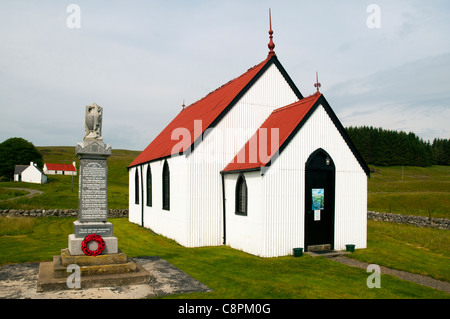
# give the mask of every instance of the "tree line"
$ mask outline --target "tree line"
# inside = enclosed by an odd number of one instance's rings
[[[364,126],[360,127],[353,127],[351,126],[346,129],[351,139],[363,157],[367,164],[371,164],[381,166],[395,166],[399,165],[412,166],[450,165],[450,139],[445,139],[435,138],[433,142],[425,141],[417,136],[413,132],[407,133],[402,131],[388,130],[377,128]]]

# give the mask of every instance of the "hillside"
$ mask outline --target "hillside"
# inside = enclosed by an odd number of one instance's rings
[[[404,166],[380,167],[370,166],[374,170],[368,182],[368,209],[373,211],[412,215],[417,215],[435,218],[450,218],[450,166],[436,166],[426,167]]]

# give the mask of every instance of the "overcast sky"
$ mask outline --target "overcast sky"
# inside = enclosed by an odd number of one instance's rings
[[[123,1],[83,0],[58,1],[0,1],[0,142],[12,137],[23,137],[37,146],[74,146],[83,139],[85,106],[95,102],[104,108],[103,139],[115,149],[143,150],[181,109],[184,100],[189,105],[265,59],[268,52],[268,7],[272,10],[275,50],[278,58],[304,96],[314,93],[315,71],[319,72],[321,90],[344,126],[372,126],[415,133],[423,139],[450,138],[450,1],[362,1],[279,1]],[[79,21],[74,14],[78,11],[67,10],[70,4],[79,5]]]

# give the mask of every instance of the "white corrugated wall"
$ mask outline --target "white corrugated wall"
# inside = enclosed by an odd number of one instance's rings
[[[188,216],[187,211],[189,204],[187,181],[188,176],[186,162],[184,156],[176,156],[171,158],[167,158],[167,161],[170,173],[170,209],[165,211],[162,207],[162,184],[163,168],[165,160],[156,161],[150,163],[152,178],[152,207],[148,207],[144,200],[144,226],[151,229],[155,232],[170,238],[185,246],[189,246],[187,227]],[[144,178],[144,189],[146,189],[146,179],[147,163],[143,168]]]
[[[323,149],[332,157],[336,168],[334,245],[337,250],[345,249],[345,244],[355,244],[357,248],[366,248],[367,188],[367,177],[351,151],[322,106],[319,106],[265,174],[261,175],[257,172],[245,173],[248,187],[249,216],[234,216],[235,187],[238,174],[230,174],[226,176],[227,219],[227,242],[231,247],[264,257],[272,257],[292,254],[293,248],[304,247],[305,169],[305,164],[310,154],[319,148]],[[254,212],[250,207],[258,207]]]
[[[357,248],[366,248],[367,188],[367,177],[358,162],[335,126],[322,106],[319,106],[267,172],[262,179],[264,184],[265,198],[265,203],[267,226],[267,233],[265,243],[266,250],[263,256],[267,257],[292,254],[292,249],[298,247],[304,248],[304,228],[305,164],[310,154],[319,148],[324,149],[332,158],[336,168],[334,245],[336,250],[345,249],[345,244],[355,244]]]
[[[135,198],[134,196],[136,191],[135,186],[135,174],[137,169],[140,175],[140,171],[138,168],[141,166],[135,166],[137,167],[133,167],[128,170],[129,176],[129,206],[128,204],[129,210],[129,221],[140,225],[141,223],[141,216],[140,205],[136,205],[135,202]]]
[[[162,209],[162,173],[165,160],[161,160],[136,166],[129,169],[129,221],[141,225],[142,223],[142,207],[143,209],[143,215],[144,227],[149,228],[156,233],[161,234],[174,240],[183,245],[188,246],[187,221],[188,217],[187,210],[189,206],[188,186],[187,179],[188,178],[185,157],[178,157],[167,158],[170,174],[170,209],[166,210]],[[150,165],[152,177],[152,205],[147,207],[147,167]],[[135,204],[135,174],[137,168],[139,176],[139,204]],[[143,179],[141,184],[141,166],[142,170]],[[143,186],[143,192],[140,191]]]
[[[274,109],[294,102],[298,99],[275,65],[271,65],[245,95],[240,99],[223,119],[206,136],[203,141],[188,158],[190,175],[190,214],[189,231],[190,235],[189,246],[196,246],[219,245],[223,243],[223,218],[221,177],[220,173],[255,132]]]

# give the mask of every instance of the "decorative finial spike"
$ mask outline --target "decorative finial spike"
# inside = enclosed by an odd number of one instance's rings
[[[183,98],[182,110],[183,109],[185,108],[185,99]]]
[[[271,22],[271,10],[269,7],[269,22],[270,26],[269,35],[269,42],[268,46],[269,50],[269,56],[275,55],[275,53],[273,49],[275,48],[275,44],[273,42],[273,32]]]
[[[315,82],[314,87],[316,87],[317,91],[317,93],[321,93],[319,91],[320,86],[321,88],[321,83],[319,83],[318,78],[318,73],[316,70],[316,84]]]
[[[270,31],[272,29],[271,20],[271,10],[269,7],[269,17]]]

